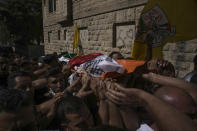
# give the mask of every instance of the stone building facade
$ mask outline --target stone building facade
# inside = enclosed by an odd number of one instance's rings
[[[73,50],[72,46],[73,42],[74,34],[74,23],[77,23],[79,29],[82,46],[85,54],[96,52],[107,54],[113,51],[120,51],[125,57],[129,57],[131,53],[132,46],[135,36],[136,30],[136,26],[139,20],[141,12],[147,0],[43,0],[43,20],[45,53],[47,54],[55,52],[59,53],[65,51],[72,52]],[[164,58],[168,60],[174,64],[177,72],[177,76],[181,77],[193,69],[193,65],[192,61],[195,54],[197,50],[197,40],[191,40],[191,41],[175,43],[167,43],[163,50]]]

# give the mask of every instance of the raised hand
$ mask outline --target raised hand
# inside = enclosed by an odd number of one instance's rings
[[[41,114],[45,114],[45,116],[47,116],[49,118],[53,117],[55,112],[56,104],[56,103],[64,96],[66,95],[63,93],[56,93],[56,95],[51,99],[37,106],[36,105],[37,112],[40,112]]]
[[[65,64],[62,68],[62,73],[66,75],[66,74],[70,74],[71,72],[71,67],[68,63],[66,66]]]
[[[109,100],[116,104],[121,105],[142,105],[143,103],[141,99],[140,98],[140,93],[144,91],[134,88],[124,88],[118,84],[114,84],[113,87],[109,88],[107,88],[107,92],[106,95]]]
[[[80,89],[76,96],[82,98],[86,97],[93,93],[93,91],[88,89],[90,89],[90,85],[89,87],[91,78],[89,76],[88,78],[84,80],[82,88]]]
[[[107,89],[106,84],[103,80],[100,80],[99,83],[97,91],[99,93],[97,93],[100,101],[101,100],[105,100],[106,98],[105,94],[107,90],[106,87]]]
[[[54,115],[56,108],[56,104],[61,98],[65,96],[66,95],[62,92],[60,93],[56,93],[56,95],[45,105],[49,107],[49,112],[47,113],[47,117],[49,117],[54,116]]]
[[[74,81],[70,86],[66,88],[67,91],[71,93],[76,92],[77,92],[81,89],[80,88],[82,82],[81,81],[81,77],[78,77],[80,78],[76,78],[78,79]]]

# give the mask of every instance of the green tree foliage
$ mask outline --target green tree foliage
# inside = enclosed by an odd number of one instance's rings
[[[10,39],[11,39],[17,44],[31,44],[37,41],[38,45],[42,40],[43,35],[42,28],[42,1],[40,0],[0,0],[0,20],[5,24],[6,28],[10,34]]]

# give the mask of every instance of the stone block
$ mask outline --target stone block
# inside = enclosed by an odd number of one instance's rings
[[[197,52],[197,43],[194,43],[186,42],[185,48],[184,52],[187,53],[193,53]]]
[[[169,43],[168,42],[170,51],[176,51],[177,50],[176,43]]]
[[[131,8],[127,10],[127,14],[128,20],[132,21],[135,20],[135,9],[133,8]]]
[[[179,53],[176,57],[176,61],[184,61],[185,59],[185,55],[183,53]]]
[[[188,62],[193,62],[194,56],[195,58],[195,53],[185,53],[185,61]]]
[[[163,51],[169,51],[170,46],[171,45],[167,44],[163,47]]]
[[[126,54],[131,54],[131,50],[129,49],[125,49],[123,53]]]
[[[138,6],[140,7],[136,7],[135,12],[135,19],[139,19],[142,11],[144,7],[145,6]]]
[[[164,60],[168,60],[170,56],[169,52],[167,51],[163,51],[163,58]]]

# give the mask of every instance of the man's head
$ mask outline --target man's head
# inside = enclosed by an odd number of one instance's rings
[[[151,60],[146,63],[147,70],[150,72],[151,72],[162,75],[173,77],[175,76],[175,70],[173,65],[169,62],[165,60],[155,59],[153,60]]]
[[[13,73],[9,75],[8,80],[8,87],[22,90],[29,92],[31,92],[31,94],[34,94],[34,89],[32,87],[32,80],[31,75],[28,74],[28,73],[20,71],[16,72],[13,72]]]
[[[26,72],[33,73],[35,71],[35,67],[34,69],[32,62],[31,64],[31,61],[27,60],[23,60],[20,64],[20,70]]]
[[[197,72],[197,55],[196,55],[193,60],[194,66],[194,70],[196,70]]]
[[[131,87],[139,88],[149,92],[149,93],[153,93],[154,92],[158,89],[159,85],[151,82],[143,78],[142,75],[151,72],[162,75],[172,77],[176,76],[175,75],[175,71],[173,66],[170,62],[163,60],[156,59],[147,62],[143,65],[136,67],[136,68],[132,74],[131,72],[132,76],[127,85],[131,85]]]
[[[80,130],[85,129],[93,126],[93,119],[92,115],[89,110],[87,106],[82,100],[76,97],[70,96],[63,98],[59,103],[57,107],[57,118],[59,119],[61,128],[66,129],[70,129],[76,131],[82,131]]]
[[[58,60],[56,56],[56,55],[51,54],[46,56],[43,58],[44,63],[50,65],[51,67],[55,67],[58,66]]]
[[[31,96],[26,92],[20,90],[14,89],[1,89],[0,92],[0,130],[4,131],[8,131],[22,130],[20,131],[26,130],[32,131],[34,130],[30,128],[34,128],[35,130],[35,119],[33,107],[33,101]]]
[[[53,68],[48,71],[47,72],[45,75],[48,79],[48,88],[50,88],[56,92],[59,92],[64,90],[65,86],[65,81],[64,76],[60,69],[61,68],[56,67],[58,68]]]
[[[10,63],[8,69],[9,74],[10,74],[17,71],[18,69],[19,71],[19,66],[18,65],[14,63]]]
[[[176,108],[178,110],[186,114],[190,114],[189,115],[197,113],[197,108],[195,103],[191,96],[186,92],[183,89],[171,87],[162,87],[155,92],[155,96],[169,104]]]
[[[112,52],[109,54],[109,57],[113,58],[115,60],[119,59],[123,59],[124,58],[120,52],[114,52],[116,51]]]

